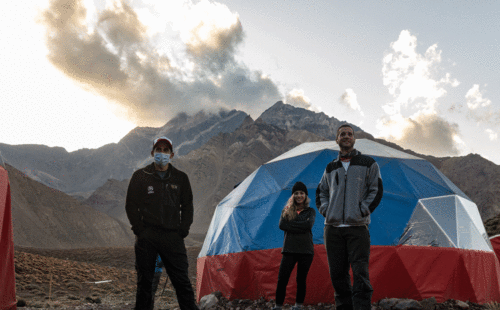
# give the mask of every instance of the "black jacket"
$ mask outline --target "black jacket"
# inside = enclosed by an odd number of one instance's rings
[[[138,235],[149,226],[153,226],[168,230],[177,230],[182,237],[187,236],[191,225],[193,221],[193,196],[188,176],[183,172],[170,165],[163,180],[155,171],[153,163],[145,167],[134,172],[129,184],[126,200],[126,212],[135,234]]]
[[[283,217],[284,211],[282,213],[279,223],[279,228],[285,232],[283,247],[282,249],[282,253],[314,254],[314,250],[313,239],[311,230],[314,224],[316,212],[313,208],[308,207],[299,213],[294,220],[288,221]]]

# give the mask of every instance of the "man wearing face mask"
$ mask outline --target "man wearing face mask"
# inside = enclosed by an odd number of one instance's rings
[[[188,233],[193,220],[193,196],[188,176],[183,172],[173,167],[170,161],[174,155],[171,140],[165,137],[161,137],[154,140],[151,155],[155,161],[147,166],[134,172],[129,184],[126,200],[126,212],[136,238],[135,249],[137,278],[136,309],[152,310],[154,306],[152,291],[152,283],[154,275],[156,258],[160,255],[167,273],[175,289],[180,309],[198,309],[195,300],[194,293],[188,275],[188,262],[184,240]]]

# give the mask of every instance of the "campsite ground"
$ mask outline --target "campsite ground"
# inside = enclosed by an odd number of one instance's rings
[[[55,308],[59,309],[104,310],[133,309],[135,299],[136,277],[134,266],[134,252],[133,247],[82,249],[70,250],[53,250],[15,247],[16,294],[18,300],[26,301],[26,309]],[[173,289],[169,281],[163,292],[165,278],[163,276],[158,290],[155,309],[176,309],[178,306]],[[259,301],[242,300],[226,301],[219,303],[218,309],[271,309],[272,303],[263,300]],[[451,300],[440,304],[435,304],[423,310],[453,309],[470,310],[489,309],[493,310],[500,309],[499,304],[484,306],[468,303],[468,309]],[[194,288],[196,281],[196,260],[201,247],[191,245],[188,249],[189,267],[189,274]],[[334,309],[334,305],[322,304],[314,306],[309,306],[308,309]]]
[[[135,256],[133,247],[80,249],[72,250],[53,250],[15,247],[16,294],[18,300],[25,300],[27,308],[65,308],[74,309],[78,306],[88,305],[82,309],[132,309],[135,301],[136,277],[134,266]],[[165,278],[162,277],[157,294],[163,293],[157,302],[158,309],[174,309],[177,305],[174,292],[169,281],[163,292]],[[201,247],[188,247],[189,267],[189,275],[194,288],[196,283],[196,259]]]

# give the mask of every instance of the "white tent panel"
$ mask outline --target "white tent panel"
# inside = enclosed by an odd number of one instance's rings
[[[456,245],[437,222],[423,204],[419,202],[415,208],[402,236],[399,241],[398,245],[409,245],[428,246],[451,247],[456,247]]]
[[[468,249],[488,251],[493,251],[490,243],[488,237],[481,233],[476,225],[471,219],[467,211],[461,203],[457,203],[457,221],[458,243],[458,247],[464,249]],[[482,225],[479,227],[483,227]]]
[[[457,202],[457,204],[462,206],[469,216],[481,234],[487,236],[486,229],[485,231],[484,225],[477,207],[476,204],[462,197],[458,196],[456,196]]]
[[[402,152],[379,143],[366,139],[356,140],[356,149],[364,154],[379,157],[406,159],[421,159],[421,158]],[[325,141],[323,142],[318,142],[304,143],[268,162],[270,163],[301,155],[327,149],[337,151],[339,151],[339,147],[335,141]]]
[[[445,196],[435,197],[424,199],[419,200],[419,203],[423,205],[423,207],[427,209],[431,216],[444,231],[456,246],[458,244],[457,235],[457,226],[455,202],[455,195]]]

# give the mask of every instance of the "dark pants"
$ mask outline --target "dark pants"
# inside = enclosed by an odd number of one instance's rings
[[[198,309],[195,300],[194,293],[188,275],[188,261],[184,241],[178,233],[174,231],[166,231],[154,228],[149,228],[140,234],[140,237],[136,238],[135,248],[137,279],[136,310],[151,310],[153,306],[152,283],[155,271],[155,264],[157,255],[159,254],[172,284],[175,288],[178,301],[181,310],[188,309]]]
[[[368,228],[365,226],[335,227],[326,225],[324,232],[324,239],[327,255],[331,280],[335,291],[335,298],[336,308],[340,310],[348,309],[363,310],[371,310],[371,299],[373,290],[369,280],[370,237]],[[351,266],[353,273],[353,287],[351,287],[351,281],[349,271]]]
[[[307,275],[313,260],[313,254],[294,254],[284,253],[281,262],[279,271],[277,287],[276,292],[276,305],[282,305],[285,299],[286,293],[286,288],[289,281],[290,276],[294,268],[295,264],[297,264],[297,276],[296,278],[297,286],[296,303],[303,303],[305,298],[306,292],[306,281]]]

